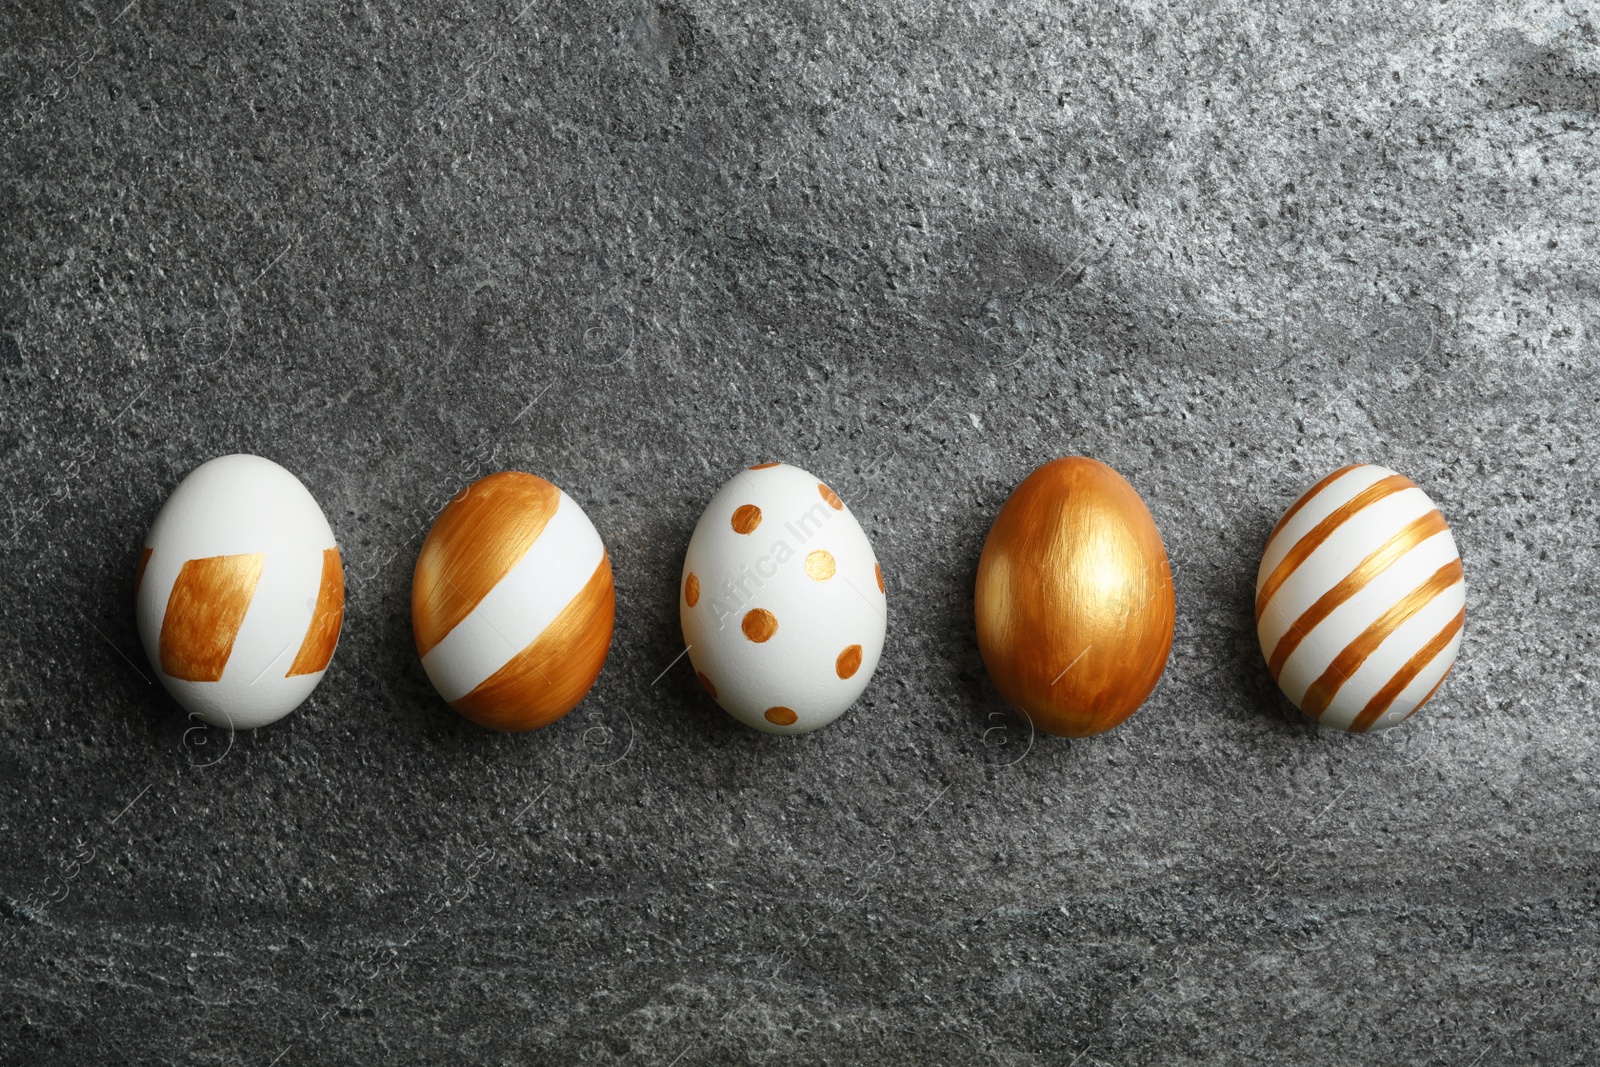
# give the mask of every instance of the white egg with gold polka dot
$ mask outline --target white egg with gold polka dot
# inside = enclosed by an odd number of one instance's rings
[[[865,532],[837,494],[816,476],[786,463],[765,463],[740,471],[714,495],[690,538],[679,588],[680,616],[688,657],[702,686],[726,711],[749,726],[771,733],[801,735],[826,725],[846,711],[865,689],[877,665],[886,636],[887,604],[883,575]]]

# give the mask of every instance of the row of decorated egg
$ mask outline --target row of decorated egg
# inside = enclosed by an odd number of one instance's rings
[[[340,552],[320,507],[293,473],[261,457],[231,454],[203,464],[179,484],[149,529],[136,578],[137,618],[145,650],[167,690],[187,709],[212,725],[244,729],[277,721],[310,696],[334,654],[343,619],[344,589]],[[1032,471],[1004,503],[982,548],[974,594],[980,656],[1000,694],[1041,731],[1075,738],[1101,733],[1123,722],[1147,699],[1164,671],[1174,636],[1175,602],[1169,562],[1155,520],[1136,490],[1116,471],[1093,459],[1069,456]],[[837,493],[810,473],[788,464],[765,463],[740,471],[712,497],[689,540],[679,587],[680,620],[688,658],[706,692],[735,719],[769,733],[803,734],[832,722],[855,702],[876,670],[888,627],[884,575],[864,531]],[[1465,618],[1460,558],[1446,521],[1421,489],[1383,466],[1353,465],[1322,478],[1288,508],[1268,538],[1256,580],[1256,628],[1269,670],[1289,700],[1322,724],[1356,732],[1388,728],[1407,718],[1432,696],[1455,661]],[[424,672],[445,701],[475,723],[504,732],[541,728],[576,707],[597,679],[611,644],[615,612],[613,575],[603,540],[580,506],[562,490],[533,474],[500,471],[472,483],[447,503],[424,540],[412,578],[412,629]]]

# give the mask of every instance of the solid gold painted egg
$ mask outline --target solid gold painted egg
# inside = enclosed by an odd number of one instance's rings
[[[1175,603],[1169,563],[1156,523],[1136,490],[1111,467],[1087,457],[1068,457],[1049,462],[1032,472],[1007,499],[989,532],[980,557],[975,596],[977,638],[984,663],[999,693],[1043,732],[1080,738],[1105,732],[1123,722],[1148,698],[1163,672],[1174,635]]]

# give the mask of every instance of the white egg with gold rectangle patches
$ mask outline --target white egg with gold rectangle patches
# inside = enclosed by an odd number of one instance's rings
[[[136,579],[136,613],[142,644],[162,683],[180,704],[212,726],[253,729],[280,719],[304,701],[320,681],[337,646],[345,607],[342,561],[333,533],[317,502],[294,474],[271,461],[255,455],[235,454],[216,458],[195,469],[177,486],[152,523],[141,552]]]

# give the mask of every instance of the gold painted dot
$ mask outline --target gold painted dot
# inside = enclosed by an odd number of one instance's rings
[[[805,561],[805,570],[809,577],[817,582],[829,579],[835,574],[836,568],[835,561],[832,555],[827,550],[817,549],[808,554]]]
[[[750,470],[754,471],[772,468],[781,465],[776,462],[770,462],[755,465],[748,468]]]
[[[881,593],[886,593],[886,590],[881,565],[875,563],[875,572],[878,586]]]
[[[842,501],[833,490],[824,484],[818,482],[818,487],[819,493],[824,501],[835,510],[843,510],[843,505]]]
[[[836,671],[839,679],[847,679],[853,676],[860,668],[863,656],[862,645],[850,645],[840,653],[836,661]]]
[[[704,689],[711,695],[713,699],[717,699],[717,690],[715,686],[705,673],[697,671],[697,678]]]
[[[753,642],[762,643],[770,639],[775,633],[778,627],[778,623],[774,615],[766,609],[753,609],[744,616],[741,627],[746,637]]]
[[[697,575],[691,572],[686,578],[684,594],[687,605],[692,608],[696,606],[700,595],[700,584]]]
[[[765,711],[765,718],[772,723],[785,726],[794,724],[798,718],[797,714],[791,709],[783,706],[775,706]]]
[[[733,515],[731,522],[733,530],[738,533],[747,535],[753,532],[759,525],[762,520],[762,512],[758,506],[747,504],[739,507]]]

